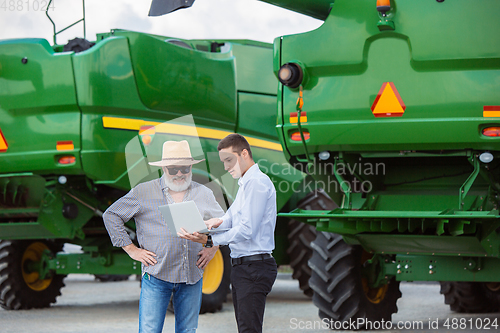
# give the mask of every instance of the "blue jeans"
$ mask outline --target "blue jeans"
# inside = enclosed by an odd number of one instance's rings
[[[195,284],[192,285],[184,283],[172,283],[161,280],[147,274],[143,274],[139,307],[139,333],[160,333],[162,332],[167,309],[173,291],[173,300],[175,320],[175,333],[195,332],[198,325],[198,318],[201,305],[202,295],[202,279]]]

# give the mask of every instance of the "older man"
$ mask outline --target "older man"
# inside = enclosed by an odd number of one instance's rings
[[[202,294],[202,281],[203,269],[213,257],[218,247],[206,247],[180,238],[170,232],[158,208],[158,206],[193,200],[204,219],[219,217],[225,214],[210,189],[192,180],[192,165],[204,161],[192,159],[188,141],[168,141],[163,144],[162,160],[148,164],[162,167],[164,173],[161,178],[139,184],[108,208],[102,217],[114,246],[122,247],[132,259],[142,262],[142,286],[139,307],[139,333],[160,332],[162,331],[167,308],[172,294],[174,307],[176,332],[195,332],[197,327]],[[135,220],[139,248],[133,244],[125,229],[124,223],[133,218]]]

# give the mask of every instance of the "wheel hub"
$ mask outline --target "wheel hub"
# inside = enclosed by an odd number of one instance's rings
[[[27,286],[33,290],[38,291],[44,290],[49,287],[52,281],[52,277],[45,279],[40,279],[40,275],[38,271],[32,271],[28,268],[30,263],[35,263],[40,262],[42,258],[42,254],[44,250],[49,250],[48,246],[41,242],[34,242],[28,246],[24,252],[22,258],[21,266],[23,279]]]
[[[377,287],[370,287],[369,281],[367,277],[362,277],[361,280],[364,293],[367,298],[370,302],[374,304],[378,304],[383,301],[386,295],[388,288],[388,284],[384,284]],[[361,257],[361,262],[363,266],[366,265],[369,267],[365,267],[364,273],[370,275],[374,274],[376,275],[378,274],[377,265],[378,260],[374,260],[374,255],[367,252],[363,250]]]
[[[215,292],[219,287],[221,283],[223,277],[224,271],[224,262],[222,254],[220,250],[218,250],[213,258],[205,268],[203,276],[203,283],[202,290],[203,294],[211,294]]]
[[[384,299],[388,289],[388,285],[386,284],[380,287],[376,288],[370,288],[368,282],[367,278],[362,278],[362,283],[364,292],[367,298],[370,302],[374,304],[378,304],[384,300],[382,299]]]
[[[500,283],[498,282],[492,282],[488,283],[485,283],[486,287],[490,290],[494,292],[500,291]]]

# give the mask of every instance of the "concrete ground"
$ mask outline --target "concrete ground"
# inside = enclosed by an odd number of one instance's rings
[[[138,303],[140,291],[139,282],[132,276],[128,281],[116,282],[97,282],[92,275],[70,275],[65,280],[66,286],[62,290],[62,294],[51,308],[30,310],[12,311],[0,310],[0,332],[7,333],[33,332],[38,333],[107,333],[111,332],[130,333],[137,332],[138,324]],[[398,302],[399,313],[393,315],[392,321],[393,329],[378,332],[459,332],[480,332],[475,329],[448,329],[443,325],[462,322],[485,325],[488,320],[492,324],[496,319],[499,329],[482,330],[481,332],[494,332],[500,330],[500,314],[486,315],[468,315],[452,313],[444,302],[443,296],[439,294],[439,285],[435,283],[401,283],[401,289],[403,296]],[[317,309],[309,298],[303,295],[298,286],[298,282],[291,279],[289,274],[280,274],[268,298],[263,332],[332,332],[319,319]],[[200,315],[198,333],[221,333],[237,331],[230,295],[221,312]],[[172,314],[168,312],[163,332],[174,332],[174,319]],[[409,328],[400,330],[394,329],[399,322]]]

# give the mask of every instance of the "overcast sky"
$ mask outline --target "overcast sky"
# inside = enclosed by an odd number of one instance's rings
[[[197,0],[191,8],[179,10],[173,13],[158,17],[148,17],[151,0],[85,0],[87,40],[95,40],[96,33],[107,32],[115,28],[125,29],[187,39],[203,39],[207,38],[228,39],[252,39],[271,43],[275,37],[313,30],[321,25],[321,21],[255,0]],[[0,0],[0,39],[32,37],[45,38],[52,44],[53,27],[42,8],[49,0]],[[56,24],[57,31],[76,21],[82,17],[82,0],[53,0],[53,8],[49,8],[49,14]],[[57,44],[63,44],[69,39],[76,37],[83,37],[83,25],[80,23],[57,36]]]

